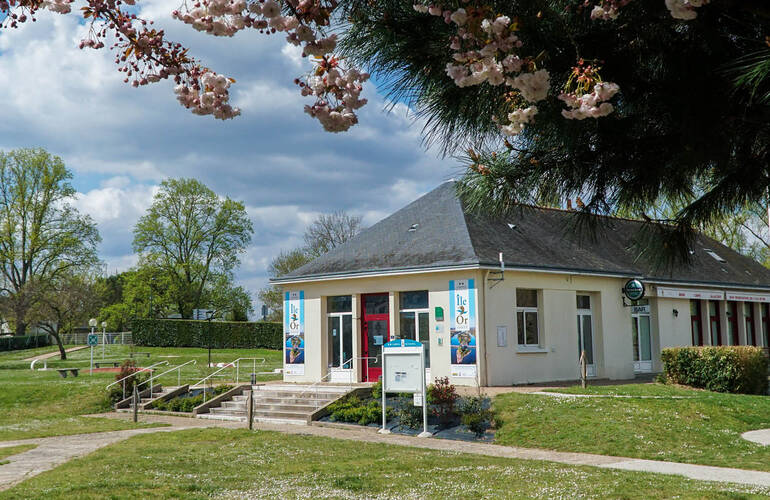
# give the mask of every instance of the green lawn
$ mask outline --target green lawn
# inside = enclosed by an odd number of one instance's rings
[[[67,361],[49,360],[49,368],[60,366],[77,366],[81,368],[80,377],[61,379],[56,371],[30,371],[28,362],[20,360],[33,355],[51,351],[51,347],[39,349],[0,353],[0,407],[2,411],[0,422],[0,441],[135,428],[136,424],[110,419],[96,419],[80,415],[109,411],[104,397],[105,387],[115,379],[115,373],[100,373],[88,374],[89,349],[71,353]],[[151,352],[151,358],[137,358],[137,363],[146,366],[159,361],[168,361],[170,365],[161,367],[161,371],[195,358],[198,364],[185,367],[182,372],[182,384],[195,382],[215,369],[206,369],[207,353],[206,349],[182,348],[137,348],[136,350]],[[255,357],[266,358],[267,362],[257,369],[267,371],[281,365],[280,351],[256,350],[212,350],[212,362],[228,362],[240,357]],[[124,359],[131,348],[127,346],[108,346],[107,357]],[[160,379],[162,384],[177,385],[177,374],[173,373]],[[223,371],[224,378],[217,378],[217,384],[234,378],[232,369]],[[241,382],[245,381],[252,367],[242,365]],[[269,375],[259,379],[273,379],[276,375]],[[101,349],[94,354],[101,358]]]
[[[770,471],[770,448],[743,440],[739,434],[750,430],[770,428],[770,397],[724,394],[653,384],[632,385],[590,387],[584,391],[578,387],[553,390],[557,392],[645,396],[677,396],[683,399],[605,398],[562,398],[514,393],[498,395],[493,405],[504,423],[495,436],[498,444],[682,462]]]
[[[140,436],[105,448],[30,479],[1,494],[0,499],[184,498],[189,499],[220,498],[463,498],[678,498],[759,498],[770,494],[770,490],[687,480],[679,477],[562,465],[545,462],[504,459],[299,435],[219,429],[195,430]]]
[[[7,447],[0,447],[0,465],[8,464],[8,460],[4,460],[11,456],[28,451],[37,447],[37,445],[33,444],[29,444],[27,445],[22,445]]]

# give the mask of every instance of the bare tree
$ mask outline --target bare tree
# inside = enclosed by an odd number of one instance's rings
[[[95,277],[88,274],[65,273],[57,277],[52,283],[48,283],[36,304],[30,311],[30,318],[36,322],[38,327],[50,335],[57,342],[61,359],[66,359],[66,354],[61,337],[61,333],[72,332],[75,326],[85,323],[88,318],[96,315],[101,304],[101,295],[98,289],[99,284]]]
[[[323,214],[316,218],[306,230],[304,235],[304,239],[307,249],[307,253],[313,257],[317,257],[327,252],[350,239],[360,232],[362,228],[361,223],[363,219],[359,216],[353,216],[348,214],[344,211],[337,211],[331,214]]]

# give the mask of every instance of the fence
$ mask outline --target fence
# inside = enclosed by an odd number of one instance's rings
[[[107,344],[128,345],[133,344],[133,337],[132,332],[106,332],[103,339],[103,332],[93,332],[99,336],[99,344],[105,343]],[[61,334],[62,344],[87,345],[87,338],[90,333],[74,333],[70,334]]]

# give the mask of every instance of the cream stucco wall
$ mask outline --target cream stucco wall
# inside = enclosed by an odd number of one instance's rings
[[[292,382],[314,382],[327,379],[328,352],[327,337],[326,296],[352,295],[353,353],[361,357],[361,295],[371,293],[388,293],[391,339],[400,336],[399,313],[399,292],[427,290],[429,297],[431,378],[449,376],[452,383],[459,385],[477,385],[502,386],[553,381],[576,380],[579,376],[576,294],[587,294],[591,297],[594,355],[597,378],[629,379],[634,377],[631,308],[624,306],[621,293],[625,278],[519,271],[506,271],[501,281],[499,272],[475,269],[324,280],[284,286],[284,290],[305,291],[305,376],[285,376],[285,380]],[[478,378],[451,378],[450,373],[450,303],[449,280],[475,279],[478,333],[477,344]],[[661,370],[660,351],[667,347],[692,345],[689,299],[656,297],[655,286],[649,286],[652,361],[654,373]],[[538,322],[540,346],[526,351],[518,346],[515,301],[517,287],[538,290]],[[708,346],[708,304],[702,301],[703,338]],[[498,346],[497,327],[507,328],[507,345]],[[362,362],[354,363],[353,381],[362,380]],[[720,306],[722,335],[727,334],[723,302]],[[435,307],[443,308],[444,321],[437,322]],[[755,305],[755,318],[759,329],[759,306]],[[740,325],[741,340],[745,342],[745,329]]]

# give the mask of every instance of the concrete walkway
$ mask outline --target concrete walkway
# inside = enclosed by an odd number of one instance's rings
[[[24,359],[24,361],[29,361],[49,359],[56,356],[60,355],[60,351],[58,349],[52,352],[39,355]],[[88,348],[88,346],[77,346],[66,349],[65,348],[65,352],[68,353],[77,351]]]
[[[741,435],[742,438],[747,440],[761,445],[770,446],[770,429],[764,429],[762,430],[758,430],[746,432]]]
[[[126,439],[136,435],[160,432],[166,432],[212,426],[211,422],[195,419],[177,419],[173,422],[164,421],[162,416],[152,422],[173,424],[167,427],[146,428],[86,434],[40,438],[0,442],[0,448],[28,444],[37,444],[37,448],[5,458],[10,462],[0,466],[0,491],[5,490],[24,480],[56,467],[72,459],[86,455],[103,447]],[[239,423],[229,427],[242,427],[243,424]],[[150,420],[142,416],[142,423]]]

